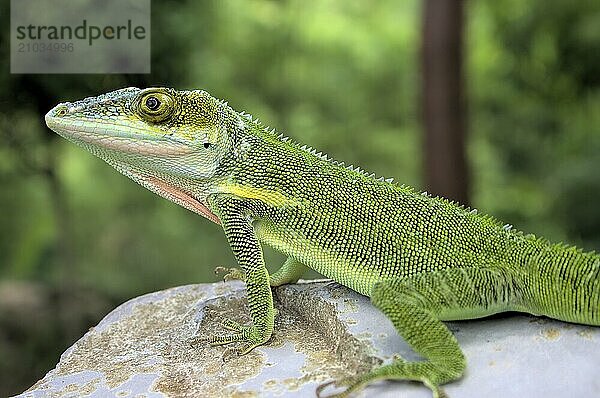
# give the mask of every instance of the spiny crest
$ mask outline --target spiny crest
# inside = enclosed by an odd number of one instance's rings
[[[269,134],[277,139],[294,147],[315,156],[336,166],[345,168],[346,169],[357,173],[367,178],[386,183],[393,184],[394,179],[382,177],[377,178],[375,173],[369,173],[357,166],[356,167],[352,165],[346,166],[344,162],[335,160],[330,157],[326,154],[307,145],[303,145],[291,139],[282,133],[278,133],[275,129],[262,124],[258,118],[255,118],[250,114],[244,111],[238,113],[261,130]],[[399,188],[406,189],[404,184]]]
[[[511,224],[507,224],[502,222],[493,216],[484,213],[480,213],[476,208],[472,208],[463,205],[455,201],[439,196],[434,196],[430,194],[426,191],[420,193],[423,195],[452,207],[458,211],[461,211],[468,215],[479,219],[483,222],[490,225],[519,236],[524,236],[523,232],[514,228]]]

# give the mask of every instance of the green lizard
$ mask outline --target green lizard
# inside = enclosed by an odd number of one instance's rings
[[[233,333],[214,336],[208,341],[214,345],[242,342],[241,355],[268,341],[273,333],[275,315],[271,287],[295,282],[308,267],[370,298],[373,304],[389,318],[399,333],[424,360],[412,362],[401,359],[336,384],[346,389],[338,395],[343,397],[377,379],[417,380],[428,386],[436,397],[444,395],[439,385],[461,378],[467,362],[455,338],[442,321],[477,318],[504,311],[519,311],[587,325],[600,325],[600,255],[522,233],[490,217],[440,198],[369,175],[352,166],[348,167],[270,130],[247,114],[234,111],[228,104],[202,91],[178,91],[167,88],[126,88],[96,97],[57,105],[44,117],[49,128],[88,150],[142,186],[221,225],[242,271],[232,271],[229,276],[245,279],[252,325],[244,326],[228,320],[223,323]],[[274,275],[267,274],[260,244],[268,244],[289,257]]]

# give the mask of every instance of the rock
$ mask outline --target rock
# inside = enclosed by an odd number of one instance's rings
[[[367,298],[333,282],[317,281],[284,286],[274,290],[278,313],[274,338],[268,344],[240,357],[233,355],[230,348],[191,344],[192,337],[226,332],[220,322],[227,317],[241,323],[249,322],[243,283],[233,282],[183,286],[138,297],[119,306],[64,353],[56,367],[27,391],[17,397],[76,397],[80,396],[155,397],[311,397],[320,383],[364,372],[376,364],[390,362],[397,353],[407,359],[418,359],[396,333],[389,321],[372,306]],[[524,315],[512,315],[507,317],[449,323],[467,357],[468,371],[463,380],[445,386],[446,393],[454,397],[561,396],[598,396],[600,392],[600,328],[576,325]],[[431,397],[430,391],[418,383],[389,381],[372,384],[358,396],[397,397]]]

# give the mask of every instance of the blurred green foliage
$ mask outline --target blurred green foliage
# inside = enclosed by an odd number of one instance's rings
[[[213,267],[235,263],[219,227],[151,194],[83,150],[57,137],[43,125],[43,114],[57,102],[82,98],[126,86],[166,85],[181,88],[203,88],[218,97],[228,99],[235,109],[248,111],[279,130],[338,159],[420,188],[421,148],[419,47],[421,28],[420,1],[315,0],[156,1],[152,10],[152,75],[10,75],[8,47],[0,48],[0,244],[0,396],[21,391],[50,369],[62,351],[116,304],[136,295],[181,284],[214,281]],[[466,77],[469,106],[469,149],[474,205],[528,232],[576,243],[587,249],[600,249],[600,10],[600,2],[557,0],[468,1]],[[282,256],[265,249],[270,270],[281,264]],[[8,1],[0,4],[0,21],[9,27]],[[1,32],[3,44],[9,42],[7,28]]]

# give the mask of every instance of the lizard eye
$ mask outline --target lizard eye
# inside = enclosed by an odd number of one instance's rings
[[[161,105],[160,100],[159,100],[154,96],[150,96],[146,98],[145,103],[145,104],[147,108],[153,111],[156,111],[160,106]]]
[[[154,122],[158,122],[163,121],[170,117],[174,108],[174,102],[171,96],[163,91],[157,89],[153,89],[141,97],[138,103],[138,113],[145,119]]]

